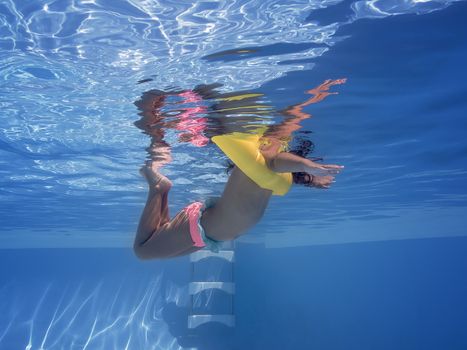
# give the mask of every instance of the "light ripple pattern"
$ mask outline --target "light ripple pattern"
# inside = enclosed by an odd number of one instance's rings
[[[325,25],[305,20],[312,11],[337,5],[335,0],[313,1],[242,0],[197,2],[144,0],[109,1],[99,0],[5,0],[0,3],[0,105],[3,111],[0,126],[0,189],[2,228],[4,232],[27,230],[57,231],[61,234],[72,224],[78,229],[93,229],[94,212],[117,227],[126,216],[128,223],[119,227],[124,235],[134,227],[144,195],[144,186],[136,174],[148,139],[134,127],[136,110],[132,104],[149,86],[137,82],[150,78],[151,86],[159,89],[190,88],[201,83],[221,83],[225,91],[256,89],[291,72],[312,69],[314,59],[331,50],[336,43],[346,39],[335,35],[339,28],[364,18],[378,18],[410,13],[423,14],[446,8],[453,0],[404,1],[400,0],[358,1],[351,3],[353,16]],[[176,184],[185,185],[183,192],[175,193],[173,202],[176,209],[197,196],[219,193],[224,175],[217,165],[196,168],[197,178],[203,180],[202,184],[193,180],[191,163],[218,164],[223,161],[215,150],[201,151],[187,145],[180,145],[174,150],[177,158],[168,171]],[[278,44],[305,44],[315,45],[283,54],[264,55],[241,53],[242,48],[260,48]],[[229,50],[234,52],[217,59],[208,58]],[[8,220],[14,211],[17,220]],[[37,220],[33,213],[48,220]]]
[[[137,286],[133,284],[131,288],[125,287],[126,282],[123,278],[119,286],[101,283],[93,287],[84,282],[71,282],[65,286],[52,283],[43,286],[41,291],[33,298],[25,297],[20,285],[13,283],[2,288],[0,292],[2,299],[8,298],[9,304],[1,303],[3,317],[1,321],[0,349],[39,349],[43,350],[66,349],[119,349],[183,350],[175,337],[170,334],[167,323],[162,314],[164,306],[171,303],[180,308],[186,308],[188,304],[187,286],[182,288],[170,283],[162,285],[161,274],[150,280],[146,279]],[[186,324],[186,317],[182,322]]]

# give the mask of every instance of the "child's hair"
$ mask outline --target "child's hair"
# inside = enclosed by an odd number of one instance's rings
[[[309,153],[313,152],[314,148],[314,146],[313,142],[303,137],[299,136],[293,139],[295,145],[293,145],[289,151],[289,153],[291,153],[301,157],[305,158],[307,157]]]
[[[313,152],[314,148],[313,142],[305,138],[299,136],[294,138],[294,144],[288,152],[307,159],[308,154]],[[313,180],[313,176],[307,173],[303,172],[292,172],[293,179],[293,183],[303,185],[309,187],[313,186],[312,182]],[[228,175],[235,165],[230,159],[227,159],[226,172]],[[310,158],[314,161],[318,161],[323,159],[322,158]]]
[[[314,146],[313,142],[305,138],[299,136],[293,139],[295,144],[289,152],[298,156],[305,158],[314,151]],[[309,187],[313,187],[313,176],[305,172],[293,172],[292,175],[293,179],[293,183],[303,185]],[[313,161],[322,160],[322,158],[311,158]]]

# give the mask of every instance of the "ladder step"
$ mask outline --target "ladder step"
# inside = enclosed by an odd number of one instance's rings
[[[219,314],[217,315],[190,315],[188,318],[188,328],[193,329],[201,325],[206,323],[215,322],[223,324],[228,327],[235,327],[235,316],[230,314],[223,315]]]
[[[196,252],[195,252],[190,255],[190,261],[192,262],[196,262],[206,258],[214,257],[222,259],[230,262],[234,262],[234,251],[222,250],[217,253],[207,250],[201,250]]]
[[[189,285],[189,294],[192,295],[196,294],[202,291],[210,289],[218,289],[223,291],[229,294],[235,294],[235,284],[231,282],[191,282]]]

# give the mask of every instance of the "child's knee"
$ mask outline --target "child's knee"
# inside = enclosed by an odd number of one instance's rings
[[[149,246],[144,243],[137,243],[135,242],[133,246],[133,251],[137,258],[141,260],[159,259],[163,259],[171,256],[166,252],[160,249],[154,249],[154,247],[153,246]]]

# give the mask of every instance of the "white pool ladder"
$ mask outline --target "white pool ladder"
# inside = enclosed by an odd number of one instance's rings
[[[191,266],[191,281],[189,285],[190,305],[191,303],[190,313],[188,317],[188,329],[194,329],[203,324],[213,322],[221,323],[228,327],[235,327],[234,302],[235,289],[234,276],[234,264],[235,260],[234,241],[222,242],[221,250],[217,253],[212,252],[208,250],[201,250],[191,254],[190,256]],[[230,313],[214,314],[195,313],[195,296],[198,294],[211,289],[215,289],[220,290],[226,293],[230,296]],[[223,263],[229,263],[231,269],[230,274],[231,280],[227,281],[200,281],[196,280],[195,272],[197,265],[201,261],[209,258],[216,258],[221,259]]]

